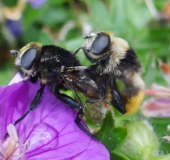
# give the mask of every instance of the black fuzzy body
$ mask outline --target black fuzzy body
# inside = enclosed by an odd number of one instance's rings
[[[76,71],[74,70],[70,72],[61,71],[63,67],[68,68],[66,67],[71,67],[80,66],[80,63],[72,53],[64,49],[57,46],[50,45],[48,46],[43,46],[41,52],[40,58],[39,59],[36,63],[35,74],[37,76],[31,78],[30,80],[35,79],[39,80],[41,84],[47,85],[50,88],[51,92],[55,94],[55,95],[59,94],[60,89],[71,90],[74,92],[80,92],[85,96],[90,99],[100,99],[101,97],[98,87],[95,82],[92,79],[87,73],[86,71]]]
[[[119,63],[118,67],[122,73],[124,73],[122,72],[126,69],[127,70],[131,70],[131,72],[140,72],[141,68],[141,65],[137,55],[133,49],[131,48],[129,48],[126,53],[126,54],[125,58],[120,60],[120,65]]]
[[[91,137],[95,136],[89,132],[81,123],[84,113],[84,104],[89,100],[93,99],[98,101],[101,97],[99,89],[96,83],[86,72],[86,66],[84,70],[74,70],[74,67],[81,66],[79,62],[74,55],[70,52],[64,49],[57,46],[50,45],[43,46],[39,43],[32,42],[20,49],[20,51],[14,50],[11,51],[12,54],[17,56],[15,63],[23,74],[24,81],[28,80],[34,83],[38,81],[40,82],[40,87],[37,91],[35,96],[30,105],[28,110],[19,118],[14,122],[14,125],[18,124],[22,120],[27,116],[29,112],[36,109],[40,103],[43,96],[44,90],[46,86],[47,86],[56,98],[62,102],[68,105],[70,108],[78,110],[77,117],[76,115],[75,122],[79,128]],[[70,97],[66,94],[60,93],[61,89],[67,89],[71,90],[75,98]],[[102,113],[98,113],[100,121]],[[87,108],[93,108],[93,104]],[[96,106],[94,106],[94,108],[96,114]],[[100,109],[100,106],[97,106],[97,109]]]
[[[61,67],[63,66],[67,67],[78,66],[81,64],[79,62],[73,54],[68,51],[56,46],[50,45],[46,45],[48,46],[43,46],[42,49],[41,53],[40,58],[37,63],[35,71],[36,71],[36,76],[40,81],[42,83],[48,85],[52,92],[55,92],[56,89],[59,89],[64,87],[65,85],[64,86],[65,81],[63,79],[63,75],[61,72]]]

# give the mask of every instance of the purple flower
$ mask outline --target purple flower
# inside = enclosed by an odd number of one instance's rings
[[[22,28],[21,21],[19,20],[13,20],[7,19],[6,22],[7,27],[8,27],[11,32],[15,37],[19,37],[20,36],[22,32]]]
[[[33,8],[39,8],[48,0],[27,0],[28,4],[29,2]]]
[[[55,96],[46,88],[41,102],[36,110],[30,112],[20,123],[16,125],[16,132],[14,126],[9,124],[13,122],[26,112],[39,87],[39,84],[33,84],[29,82],[21,82],[21,77],[17,74],[8,86],[0,87],[0,135],[1,139],[0,142],[0,159],[3,159],[5,152],[6,154],[5,150],[9,144],[15,144],[9,146],[14,146],[12,150],[8,156],[9,159],[18,159],[15,157],[20,157],[26,160],[46,160],[44,159],[53,160],[87,160],[91,159],[96,160],[102,159],[103,160],[109,160],[110,156],[106,148],[99,142],[97,142],[85,134],[74,122],[76,115],[76,111],[69,108],[69,107],[57,100]],[[3,137],[7,131],[7,125],[8,127],[8,132],[10,136],[6,141],[3,141]]]

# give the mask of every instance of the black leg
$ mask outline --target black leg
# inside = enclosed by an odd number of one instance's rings
[[[123,114],[127,113],[126,112],[125,106],[123,100],[117,91],[113,90],[112,89],[112,94],[113,96],[111,102],[116,109]]]
[[[45,85],[41,85],[41,87],[37,92],[35,97],[31,103],[30,108],[29,106],[29,110],[33,110],[37,108],[39,103],[40,103],[43,93],[44,89],[45,89]]]
[[[64,94],[62,94],[56,91],[55,96],[64,103],[68,105],[69,107],[73,109],[77,109],[79,110],[77,116],[75,120],[75,122],[81,130],[94,139],[98,139],[91,133],[80,123],[83,117],[84,113],[83,107],[73,99],[70,97]]]
[[[25,114],[24,114],[13,123],[14,127],[16,125],[27,116],[29,112],[37,108],[37,107],[41,100],[42,96],[45,86],[46,85],[41,85],[41,88],[37,91],[36,95],[32,101],[29,108],[26,112]],[[5,138],[7,138],[8,134],[7,132],[5,135]]]
[[[58,99],[69,106],[70,108],[75,109],[79,109],[80,108],[80,104],[78,103],[76,102],[78,101],[76,101],[70,97],[64,94],[62,94],[58,92],[56,92],[55,95]]]
[[[76,116],[75,122],[81,130],[87,134],[87,135],[96,140],[98,139],[91,133],[91,132],[86,129],[88,128],[86,128],[80,123],[83,118],[84,112],[82,107],[81,107],[78,112],[77,117]]]
[[[102,100],[106,99],[107,88],[106,85],[104,78],[101,76],[101,77],[98,81],[97,85],[100,92],[101,98],[99,99],[90,99],[85,102],[86,103],[94,103],[104,101]]]
[[[118,90],[118,88],[116,82],[116,77],[115,79],[114,75],[110,75],[111,92],[112,98],[111,102],[112,104],[120,113],[125,114],[126,112],[125,106],[124,104],[124,100]]]
[[[18,124],[21,120],[25,118],[29,112],[37,108],[39,103],[40,103],[40,101],[42,97],[43,92],[45,87],[45,85],[42,85],[40,89],[37,91],[36,95],[32,101],[29,108],[27,112],[14,122],[14,125]]]

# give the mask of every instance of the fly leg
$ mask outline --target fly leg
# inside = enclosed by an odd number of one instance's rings
[[[41,87],[37,92],[35,96],[30,105],[29,109],[19,118],[13,123],[14,127],[16,125],[26,117],[29,113],[31,111],[37,108],[39,103],[40,103],[43,93],[45,86],[46,85],[41,85]],[[6,133],[4,137],[5,137],[5,140],[8,136],[8,133]]]
[[[89,130],[81,124],[81,120],[83,119],[84,111],[84,106],[83,108],[80,104],[70,97],[64,94],[62,94],[56,91],[55,94],[56,97],[61,101],[66,104],[71,108],[74,109],[78,109],[78,113],[76,118],[75,121],[75,122],[81,130],[91,137],[95,139],[96,139],[94,135],[92,133],[91,134]]]
[[[100,99],[90,99],[85,102],[85,104],[88,103],[95,103],[104,101],[106,98],[107,89],[105,81],[103,77],[101,75],[100,81],[99,79],[97,84],[101,97]]]
[[[84,112],[84,108],[80,107],[79,111],[78,112],[77,116],[75,120],[75,122],[81,130],[87,134],[87,135],[96,140],[98,139],[83,125],[82,125],[81,121],[83,118]]]
[[[58,99],[69,106],[71,109],[79,109],[80,108],[80,104],[78,103],[72,98],[64,94],[59,93],[57,90],[56,90],[54,94],[56,97]]]

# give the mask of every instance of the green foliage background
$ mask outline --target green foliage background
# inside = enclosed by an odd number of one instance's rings
[[[10,57],[9,50],[14,49],[19,49],[27,43],[32,41],[36,41],[40,42],[44,45],[49,44],[54,44],[65,48],[73,52],[82,45],[85,32],[87,34],[87,26],[90,26],[92,31],[96,32],[101,31],[109,31],[113,32],[115,36],[125,38],[137,53],[142,63],[144,70],[143,78],[148,89],[155,82],[167,86],[167,85],[160,73],[158,67],[157,59],[160,58],[165,62],[170,64],[170,50],[169,46],[170,42],[170,25],[168,20],[160,21],[157,20],[153,17],[144,0],[134,0],[136,1],[128,0],[48,0],[40,8],[34,9],[28,2],[21,13],[22,17],[20,20],[22,23],[22,34],[18,37],[14,37],[5,22],[6,18],[3,14],[2,7],[15,7],[18,1],[16,0],[1,0],[0,5],[1,9],[0,14],[4,17],[0,19],[0,85],[8,84],[10,80],[15,74],[17,72],[13,64],[14,58]],[[158,137],[161,137],[165,135],[170,135],[170,133],[166,128],[170,122],[170,118],[158,119],[154,118],[148,120],[153,124]],[[159,13],[161,13],[165,4],[166,0],[152,0]],[[164,141],[159,149],[164,153],[170,153],[170,145]],[[138,113],[132,117],[123,117],[124,120],[134,118],[139,119],[146,119]],[[83,54],[79,54],[80,61],[85,65],[89,64]],[[4,26],[7,30],[7,34],[4,34]],[[118,119],[122,119],[117,112]]]

